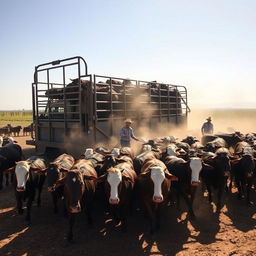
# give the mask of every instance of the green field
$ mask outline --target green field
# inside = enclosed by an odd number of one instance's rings
[[[23,126],[21,127],[27,126],[32,123],[32,111],[0,111],[0,127],[2,127],[8,124],[10,124],[13,126],[19,126],[17,125]]]

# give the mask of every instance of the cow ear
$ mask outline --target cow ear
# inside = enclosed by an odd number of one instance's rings
[[[231,160],[231,164],[235,164],[239,162],[240,160],[240,158],[236,158],[238,159],[233,159]]]
[[[105,181],[107,177],[107,173],[104,174],[99,177],[98,177],[96,181],[100,183],[100,182],[104,182]]]
[[[58,167],[58,169],[61,171],[59,172],[65,172],[63,173],[70,171],[68,169],[64,168],[59,169]]]
[[[98,178],[94,176],[84,175],[83,174],[84,179],[89,180],[98,181]]]
[[[65,181],[66,181],[66,177],[63,178],[58,180],[57,180],[56,184],[56,188],[62,185],[64,185]]]
[[[150,172],[146,172],[139,174],[138,178],[146,178],[150,176]]]
[[[48,169],[43,169],[35,168],[37,169],[33,168],[30,168],[31,171],[37,173],[41,175],[45,175],[46,174],[46,170]]]
[[[186,162],[180,162],[179,165],[184,166],[188,166],[189,165],[189,161],[184,161]]]
[[[125,181],[133,182],[132,181],[131,177],[126,176],[122,176],[122,179]]]
[[[14,167],[12,167],[3,171],[6,173],[14,173],[15,169],[15,165]]]
[[[116,158],[117,163],[123,163],[128,162],[124,159],[120,158]]]
[[[5,157],[0,155],[0,163],[2,161],[6,161],[8,159]]]
[[[169,173],[165,172],[165,177],[169,180],[174,181],[178,181],[178,177],[175,176]]]

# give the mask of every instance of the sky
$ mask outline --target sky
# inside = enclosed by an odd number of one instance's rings
[[[255,31],[256,19],[256,0],[150,0],[83,0],[0,0],[0,85],[1,91],[0,110],[32,109],[31,86],[33,79],[34,67],[42,63],[74,56],[82,56],[87,62],[90,73],[150,81],[155,80],[161,82],[187,86],[188,99],[190,108],[256,108],[256,71],[256,35]]]

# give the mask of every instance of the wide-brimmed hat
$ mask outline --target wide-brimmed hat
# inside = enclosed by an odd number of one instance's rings
[[[211,121],[212,120],[211,117],[209,117],[205,120]]]
[[[126,123],[132,123],[132,120],[131,119],[127,119],[123,122]]]

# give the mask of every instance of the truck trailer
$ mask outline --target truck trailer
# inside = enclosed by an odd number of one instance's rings
[[[146,81],[102,75],[89,74],[86,61],[81,56],[75,56],[38,65],[35,67],[34,78],[32,85],[34,136],[34,143],[38,152],[42,152],[56,150],[63,152],[74,153],[71,151],[78,151],[82,147],[92,147],[99,143],[104,143],[114,136],[119,136],[119,131],[123,123],[126,118],[132,118],[134,127],[144,125],[153,130],[159,123],[163,123],[171,127],[186,124],[189,110],[187,96],[187,90],[185,86],[162,83],[155,81]]]

